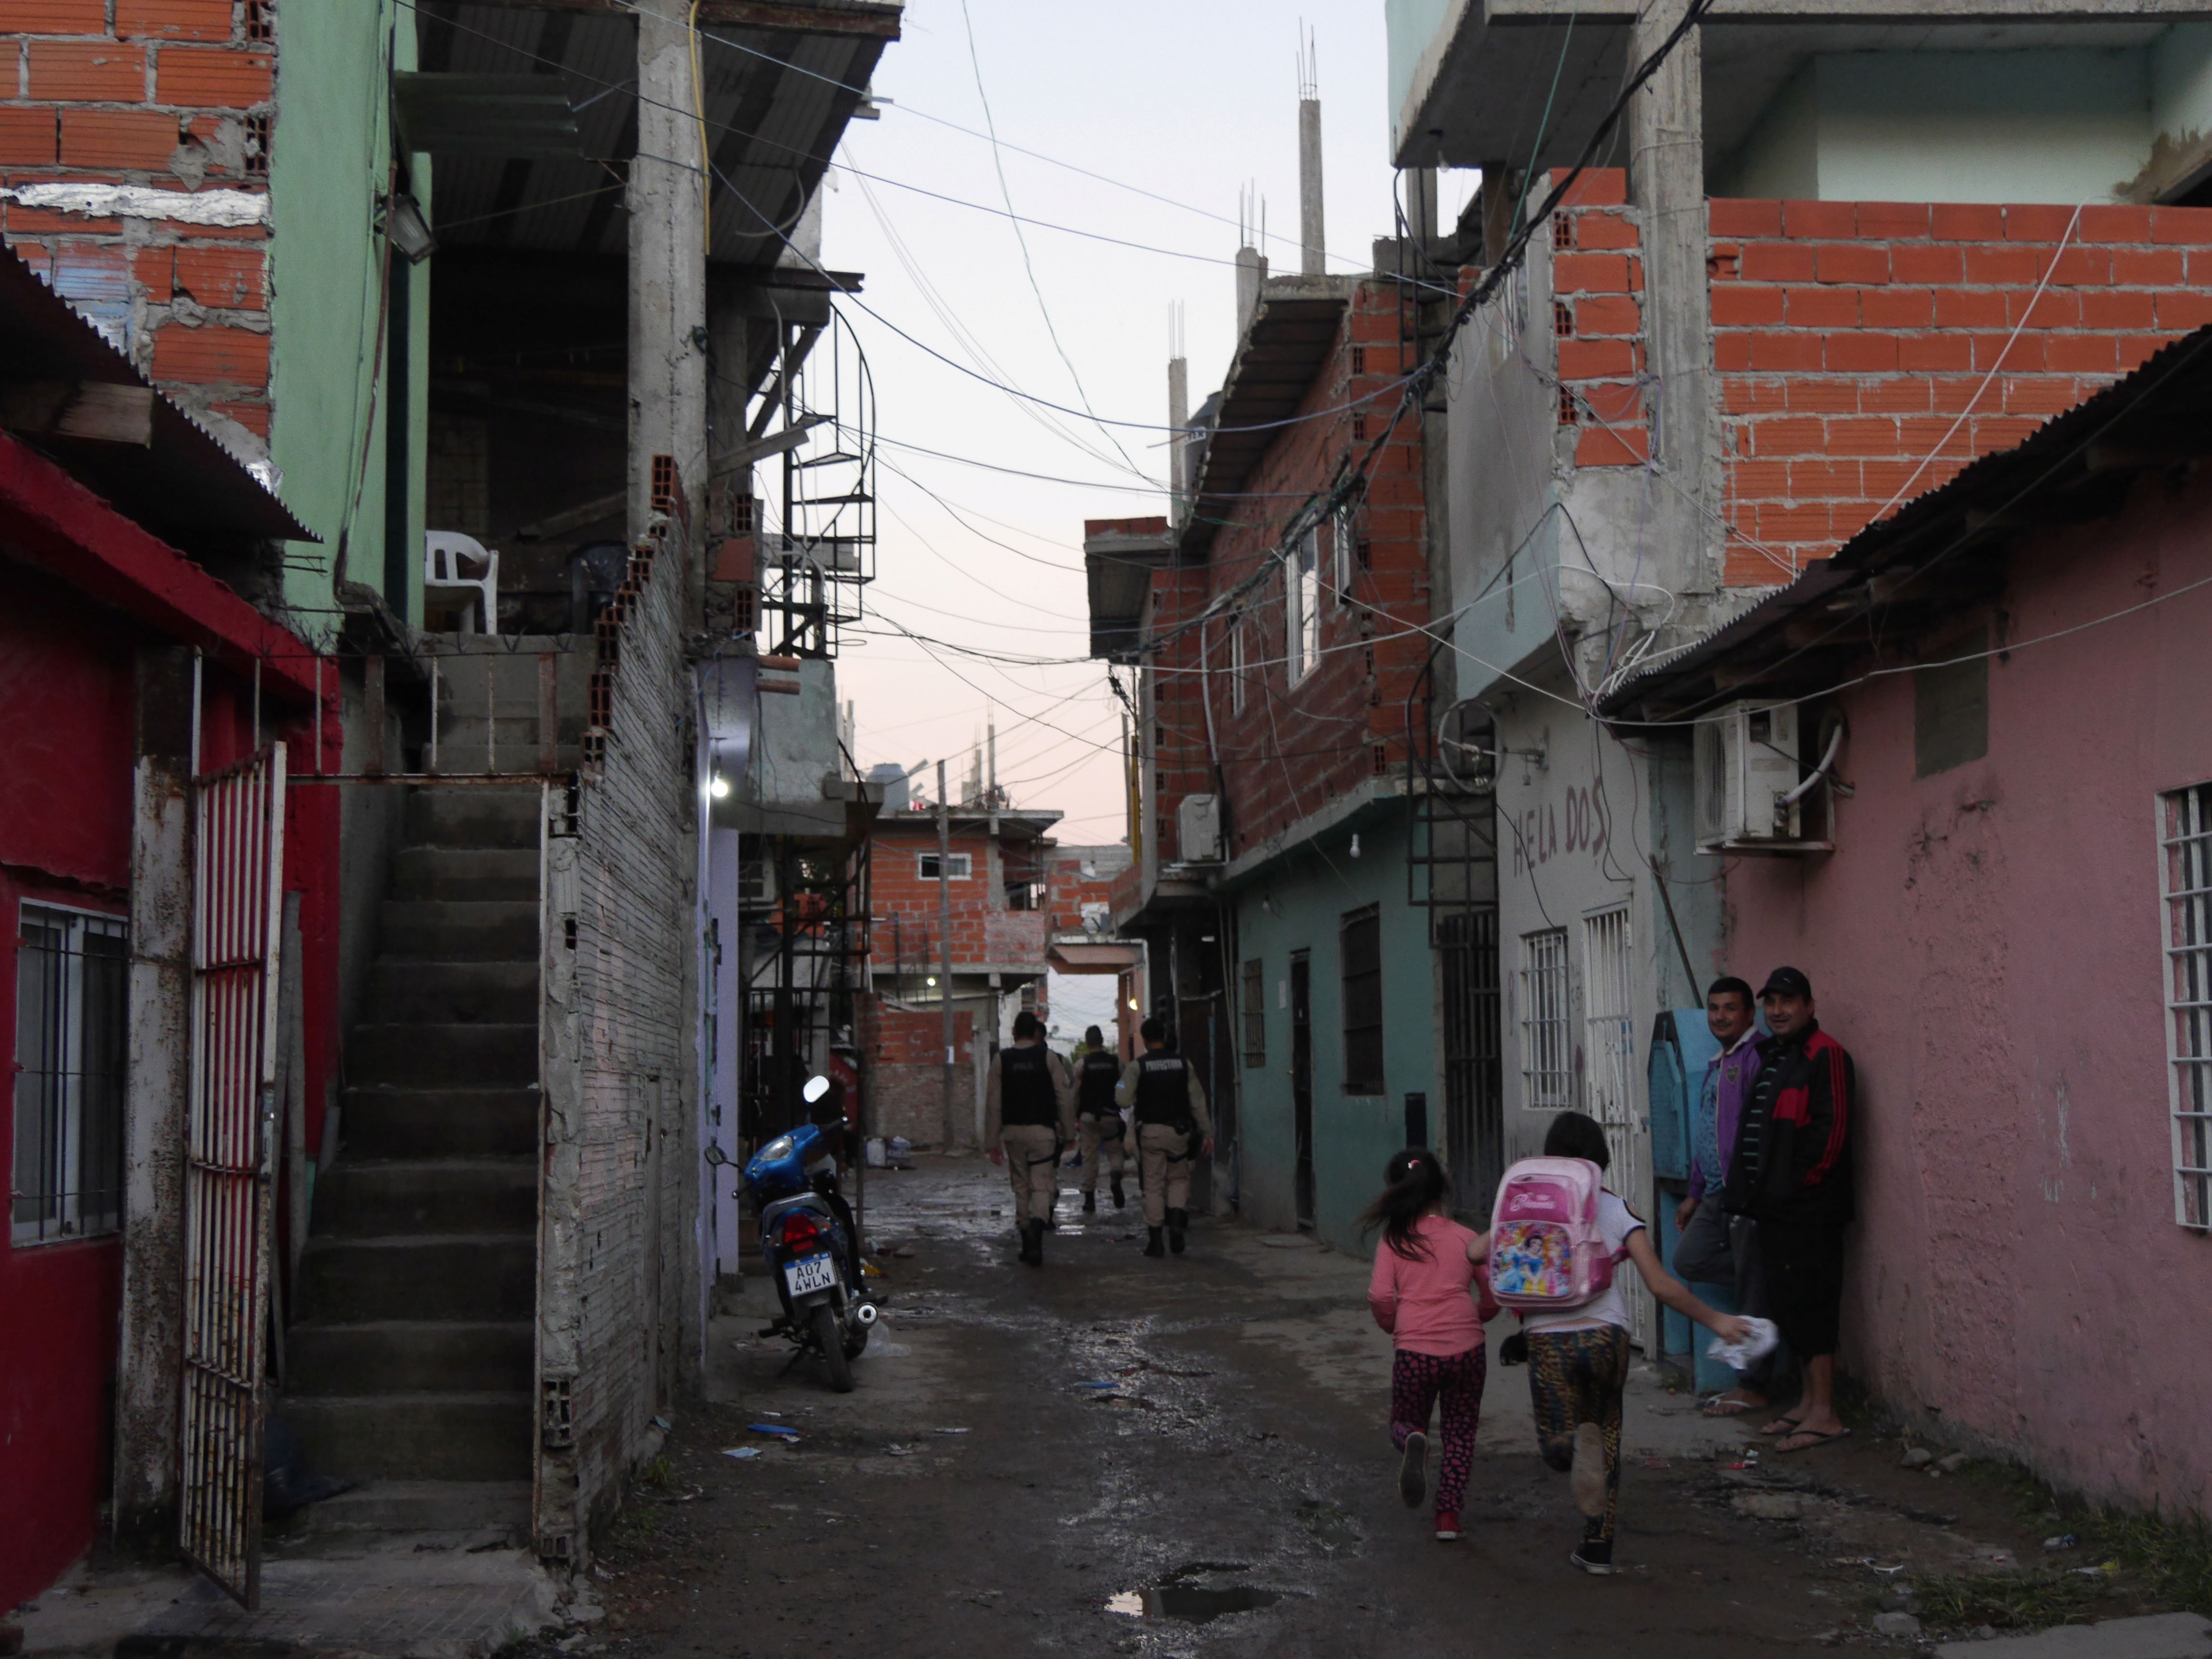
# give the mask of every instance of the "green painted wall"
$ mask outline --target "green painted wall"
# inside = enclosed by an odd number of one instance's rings
[[[279,10],[277,112],[271,148],[272,454],[288,505],[324,542],[292,546],[287,591],[303,631],[324,638],[334,625],[332,580],[343,538],[346,578],[381,590],[385,585],[386,424],[393,416],[380,315],[383,245],[375,229],[377,198],[387,185],[390,149],[388,65],[407,70],[415,64],[414,12],[398,0],[358,0],[357,3],[289,6]],[[427,429],[429,263],[412,271],[405,418],[413,431],[410,545],[420,546]],[[386,597],[404,617],[419,620],[419,560],[410,560],[408,592]],[[428,210],[429,157],[413,157],[413,190]]]
[[[1405,1145],[1405,1094],[1426,1093],[1433,1140],[1443,1108],[1435,1089],[1433,966],[1425,914],[1407,904],[1403,805],[1391,802],[1379,819],[1359,827],[1360,857],[1350,856],[1350,831],[1338,832],[1293,851],[1237,895],[1238,963],[1261,962],[1267,1047],[1265,1066],[1240,1069],[1240,1212],[1246,1220],[1270,1229],[1295,1226],[1293,1112],[1291,1074],[1291,1018],[1285,996],[1294,950],[1310,951],[1311,975],[1316,1229],[1318,1236],[1347,1252],[1367,1255],[1353,1222],[1380,1190],[1383,1164]],[[1344,915],[1372,903],[1379,906],[1382,926],[1386,1096],[1347,1097],[1344,1093],[1340,927]]]

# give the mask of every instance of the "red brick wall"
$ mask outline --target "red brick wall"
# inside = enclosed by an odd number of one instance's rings
[[[1054,849],[1048,854],[1046,913],[1048,926],[1053,933],[1079,931],[1083,927],[1083,906],[1086,903],[1105,904],[1111,908],[1115,874],[1094,866],[1095,874],[1085,878],[1081,870],[1088,854],[1085,849]]]
[[[928,813],[914,813],[911,823],[879,819],[871,852],[872,969],[879,974],[900,970],[909,976],[936,972],[940,957],[939,884],[919,875],[920,856],[939,850],[933,818]],[[990,838],[985,831],[956,826],[950,838],[951,851],[970,856],[972,875],[951,882],[954,969],[963,972],[990,966],[1044,970],[1046,912],[1010,910],[990,860]],[[1000,864],[1004,881],[1016,881],[1034,867],[1040,880],[1045,872],[1034,842],[1002,841]]]
[[[0,11],[9,32],[0,33],[0,179],[10,186],[45,181],[126,183],[180,191],[198,187],[266,191],[266,139],[274,99],[275,55],[266,34],[271,13],[252,0],[114,0],[112,19],[106,0],[10,0]],[[139,365],[188,406],[210,407],[265,437],[269,428],[269,348],[264,227],[225,229],[160,220],[126,245],[121,222],[33,209],[0,203],[0,228],[12,249],[70,298],[129,342]]]
[[[1729,583],[1771,585],[1846,541],[1902,489],[1908,499],[1945,483],[1970,459],[2014,445],[2042,422],[2135,368],[2161,344],[2212,319],[2212,209],[2087,206],[2068,240],[2070,207],[1714,199],[1710,205],[1715,364],[1721,379],[1731,525],[1726,575]]]
[[[1355,531],[1366,550],[1346,595],[1334,589],[1333,526],[1322,531],[1322,605],[1319,663],[1295,687],[1286,683],[1284,582],[1272,575],[1240,603],[1247,660],[1242,710],[1233,708],[1228,625],[1217,620],[1205,632],[1215,738],[1227,784],[1232,860],[1375,775],[1403,768],[1405,702],[1428,652],[1429,638],[1411,630],[1430,620],[1419,426],[1401,422],[1377,457]],[[1308,391],[1299,413],[1316,416],[1285,429],[1214,539],[1206,565],[1155,574],[1155,635],[1246,580],[1277,547],[1285,521],[1307,495],[1327,489],[1346,453],[1362,454],[1398,408],[1393,380],[1403,373],[1397,300],[1390,284],[1360,284],[1334,349]],[[1155,673],[1154,764],[1161,780],[1155,817],[1164,861],[1176,856],[1176,811],[1183,794],[1217,792],[1201,696],[1200,635],[1194,629],[1163,650]]]
[[[878,997],[864,997],[859,1000],[860,1036],[866,1080],[869,1133],[888,1138],[902,1135],[919,1145],[937,1146],[944,1139],[942,1014],[938,1009],[908,1012],[889,1006]],[[975,1057],[974,1014],[966,1008],[956,1008],[954,1018],[957,1070],[955,1075],[956,1139],[972,1139],[972,1067]]]
[[[1573,456],[1577,466],[1641,465],[1650,454],[1642,377],[1646,364],[1641,331],[1643,279],[1638,216],[1626,205],[1626,173],[1619,168],[1586,172],[1554,213],[1552,226],[1553,325],[1560,396],[1558,416],[1560,424],[1579,428]]]

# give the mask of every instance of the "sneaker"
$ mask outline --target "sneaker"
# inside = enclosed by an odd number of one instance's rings
[[[1570,1485],[1576,1506],[1585,1517],[1595,1518],[1603,1514],[1607,1493],[1601,1431],[1598,1424],[1585,1422],[1577,1426]]]
[[[1609,1576],[1615,1573],[1616,1569],[1612,1561],[1612,1545],[1610,1540],[1600,1541],[1585,1540],[1570,1556],[1570,1563],[1584,1572],[1595,1576]]]
[[[1461,1537],[1458,1513],[1438,1510],[1435,1516],[1434,1535],[1438,1541],[1457,1541]]]
[[[1402,1500],[1407,1508],[1419,1508],[1426,1495],[1425,1480],[1426,1435],[1419,1431],[1407,1436],[1403,1448],[1399,1480],[1399,1488]]]

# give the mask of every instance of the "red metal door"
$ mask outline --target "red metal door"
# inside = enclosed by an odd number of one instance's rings
[[[262,1434],[265,1411],[273,1171],[277,1109],[276,1076],[285,753],[279,745],[196,783],[191,1070],[185,1187],[185,1311],[179,1540],[186,1559],[249,1608],[258,1606],[260,1556]]]

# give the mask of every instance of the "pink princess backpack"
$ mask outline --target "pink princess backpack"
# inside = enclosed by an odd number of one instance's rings
[[[1583,1159],[1540,1157],[1519,1160],[1508,1169],[1500,1182],[1492,1216],[1489,1267],[1492,1295],[1502,1306],[1528,1311],[1556,1310],[1579,1306],[1608,1289],[1619,1255],[1606,1249],[1597,1221],[1602,1176],[1596,1165]]]

